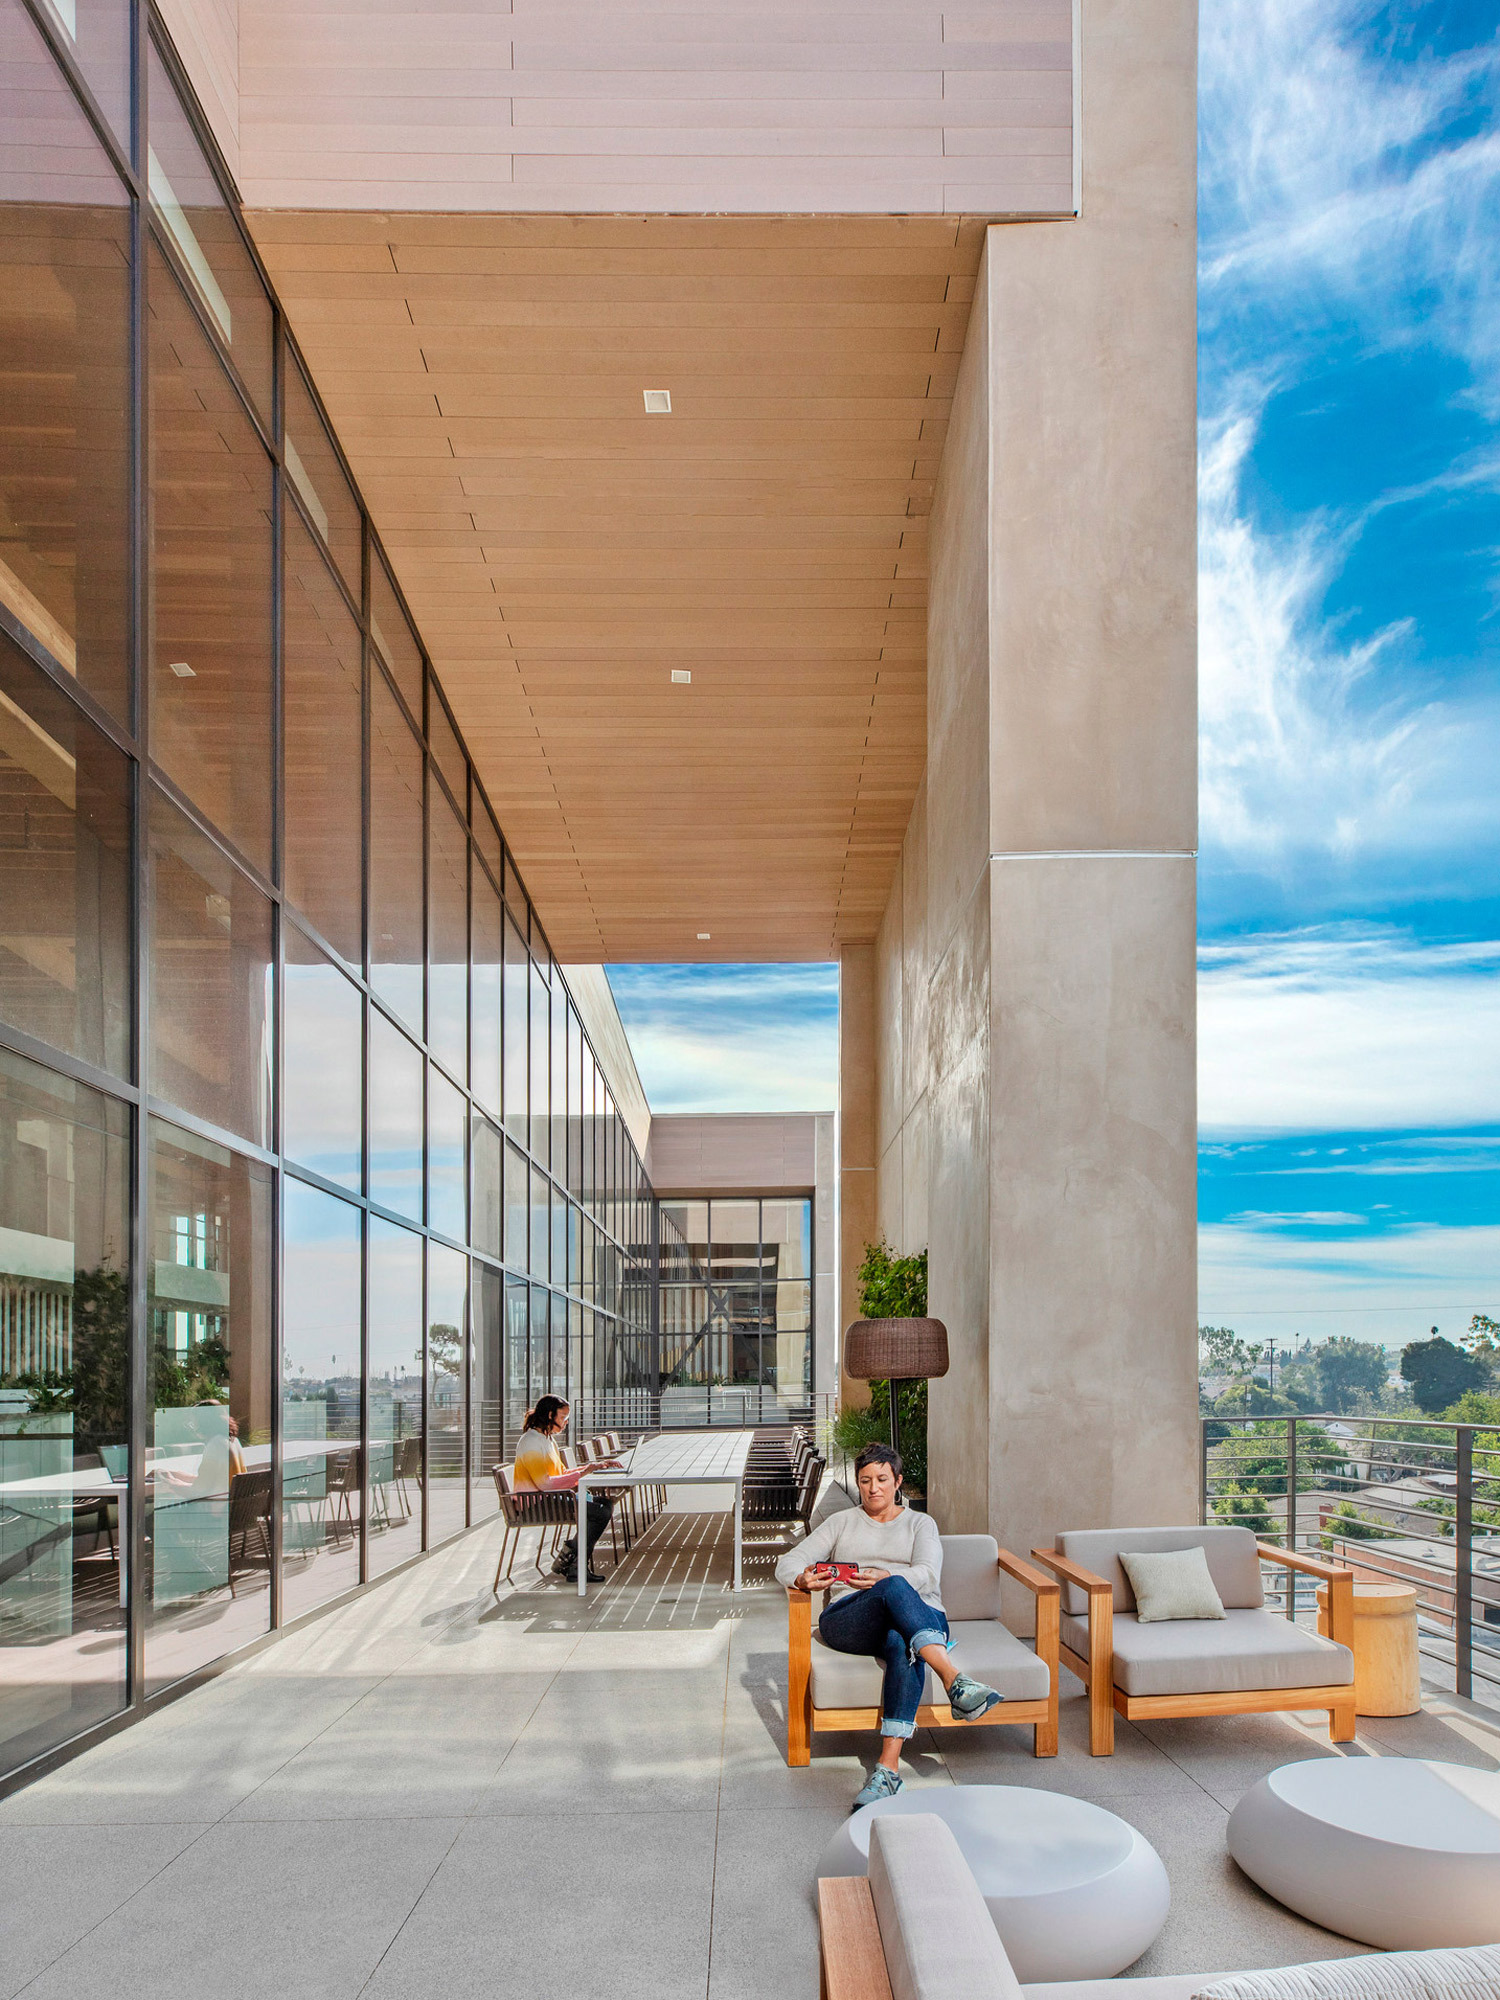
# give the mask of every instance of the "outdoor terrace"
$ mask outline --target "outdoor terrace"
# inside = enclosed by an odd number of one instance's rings
[[[729,1593],[729,1517],[663,1512],[607,1586],[586,1598],[517,1565],[517,1586],[490,1594],[501,1528],[494,1522],[275,1644],[0,1804],[0,2000],[227,1992],[242,2000],[384,2000],[430,1993],[452,2000],[510,1991],[545,2000],[598,1992],[628,2000],[752,2000],[817,1992],[814,1868],[844,1815],[874,1742],[819,1736],[809,1770],[784,1765],[785,1602],[769,1573],[784,1532],[747,1523],[747,1590]],[[914,1740],[910,1783],[1035,1785],[1096,1799],[1135,1824],[1161,1852],[1172,1882],[1173,1914],[1137,1973],[1251,1968],[1359,1950],[1282,1910],[1241,1877],[1225,1855],[1224,1822],[1237,1797],[1270,1767],[1303,1755],[1431,1756],[1493,1769],[1500,1763],[1500,1715],[1433,1693],[1420,1717],[1361,1723],[1357,1744],[1332,1748],[1323,1718],[1249,1717],[1120,1726],[1113,1759],[1088,1757],[1083,1692],[1064,1674],[1060,1757],[1034,1761],[1027,1730],[931,1731]]]

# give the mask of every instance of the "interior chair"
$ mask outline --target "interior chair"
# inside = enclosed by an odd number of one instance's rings
[[[949,1622],[954,1665],[999,1691],[1003,1701],[978,1723],[959,1723],[952,1713],[930,1668],[916,1719],[917,1727],[1032,1725],[1036,1757],[1054,1756],[1058,1746],[1059,1589],[1055,1581],[1003,1548],[989,1535],[943,1536],[942,1596]],[[788,1589],[789,1629],[788,1766],[809,1765],[812,1736],[818,1732],[879,1730],[883,1678],[882,1664],[872,1657],[842,1653],[824,1645],[814,1631],[813,1600],[824,1594]],[[1024,1585],[1034,1595],[1037,1632],[1035,1650],[1008,1630],[1001,1618],[1001,1573]]]
[[[1061,1659],[1089,1690],[1091,1751],[1096,1756],[1112,1754],[1116,1714],[1130,1721],[1327,1708],[1331,1741],[1347,1742],[1355,1736],[1352,1636],[1354,1571],[1349,1567],[1258,1542],[1248,1529],[1230,1524],[1186,1527],[1073,1531],[1059,1535],[1056,1549],[1033,1549],[1033,1557],[1061,1580]],[[1118,1556],[1202,1548],[1226,1617],[1139,1623],[1133,1591]],[[1263,1561],[1315,1577],[1329,1586],[1329,1638],[1323,1638],[1266,1607],[1261,1568]]]
[[[534,1568],[540,1576],[550,1531],[551,1545],[555,1550],[564,1529],[576,1526],[576,1504],[573,1495],[515,1488],[513,1465],[497,1465],[492,1468],[503,1525],[502,1544],[491,1592],[497,1595],[502,1575],[509,1582],[523,1533],[532,1526],[539,1530]]]
[[[228,1568],[227,1577],[232,1597],[235,1593],[236,1568],[245,1569],[256,1561],[264,1561],[269,1575],[272,1563],[271,1518],[272,1494],[272,1474],[270,1468],[255,1468],[231,1475],[228,1491]],[[257,1545],[255,1552],[250,1551],[252,1536]],[[237,1537],[239,1542],[238,1554],[235,1545]]]

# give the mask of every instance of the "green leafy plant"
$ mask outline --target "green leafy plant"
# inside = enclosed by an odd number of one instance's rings
[[[1383,1525],[1358,1512],[1352,1502],[1345,1500],[1338,1502],[1326,1518],[1320,1542],[1325,1550],[1332,1550],[1336,1541],[1364,1540],[1378,1540],[1392,1532],[1389,1525]]]
[[[857,1274],[861,1315],[867,1318],[923,1318],[927,1312],[928,1251],[898,1257],[884,1241],[866,1246]],[[928,1384],[924,1379],[903,1383],[898,1393],[897,1415],[905,1483],[913,1491],[925,1494],[928,1474],[927,1451]],[[870,1383],[870,1403],[864,1408],[844,1408],[834,1423],[834,1440],[852,1458],[869,1442],[890,1442],[890,1383],[879,1379]]]

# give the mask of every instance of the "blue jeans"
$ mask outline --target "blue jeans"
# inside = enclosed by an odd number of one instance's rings
[[[921,1648],[934,1644],[946,1645],[950,1636],[945,1614],[925,1602],[906,1579],[889,1575],[866,1591],[853,1591],[826,1608],[819,1619],[819,1636],[828,1647],[846,1653],[872,1656],[885,1664],[880,1734],[884,1737],[911,1737],[925,1682],[926,1664],[917,1656]]]

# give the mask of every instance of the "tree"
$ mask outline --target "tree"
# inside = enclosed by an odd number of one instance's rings
[[[1400,1367],[1401,1377],[1411,1385],[1415,1401],[1423,1411],[1433,1415],[1443,1411],[1469,1391],[1481,1389],[1486,1381],[1486,1370],[1455,1344],[1440,1337],[1435,1327],[1428,1341],[1410,1343],[1403,1350]]]
[[[861,1314],[868,1318],[910,1318],[927,1316],[928,1251],[898,1257],[884,1241],[867,1245],[857,1274]],[[917,1492],[926,1492],[928,1385],[924,1379],[903,1383],[897,1400],[904,1482]],[[890,1383],[879,1379],[870,1383],[870,1405],[841,1411],[833,1433],[841,1449],[852,1456],[870,1442],[890,1440]]]
[[[1490,1381],[1496,1388],[1500,1388],[1500,1323],[1486,1314],[1477,1312],[1472,1317],[1468,1330],[1459,1336],[1460,1343],[1474,1360],[1485,1370]]]
[[[1248,1344],[1240,1341],[1233,1328],[1200,1326],[1198,1330],[1200,1351],[1200,1368],[1207,1374],[1234,1376],[1246,1372],[1253,1363],[1253,1356]]]
[[[1326,1341],[1314,1351],[1313,1362],[1319,1400],[1325,1410],[1342,1413],[1352,1408],[1361,1396],[1378,1397],[1387,1380],[1388,1368],[1384,1347],[1341,1335]]]

